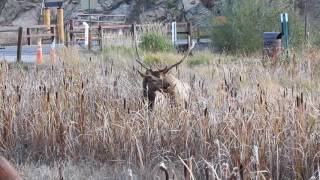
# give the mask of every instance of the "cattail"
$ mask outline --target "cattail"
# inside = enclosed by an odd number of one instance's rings
[[[242,180],[244,180],[244,167],[242,163],[241,162],[239,170],[240,178]]]
[[[20,104],[21,100],[21,94],[19,92],[18,97],[18,101]]]
[[[205,168],[205,172],[206,180],[214,180],[215,179],[215,175],[213,173],[213,169],[208,165],[206,165]]]
[[[123,109],[126,109],[126,98],[124,98],[123,101]]]
[[[167,168],[164,163],[165,162],[161,162],[160,167],[161,170],[164,171],[165,175],[165,180],[169,180],[169,174]]]
[[[229,173],[230,170],[229,169],[229,164],[227,163],[223,163],[222,166],[222,171],[224,179],[227,179],[229,176],[230,171]]]
[[[208,108],[207,106],[204,110],[204,116],[207,117],[208,115]]]

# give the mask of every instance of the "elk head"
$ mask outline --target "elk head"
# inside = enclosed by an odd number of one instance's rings
[[[149,110],[152,110],[153,108],[156,96],[156,91],[161,92],[170,93],[169,91],[173,89],[175,85],[167,78],[166,77],[168,72],[175,67],[176,67],[182,63],[188,56],[193,48],[195,44],[193,41],[192,45],[188,49],[188,50],[181,60],[170,66],[166,66],[165,68],[161,69],[154,70],[143,63],[142,62],[138,52],[136,40],[135,43],[137,57],[136,62],[142,66],[146,71],[143,74],[141,71],[137,70],[139,74],[143,77],[143,93],[144,99],[148,99],[148,106]]]

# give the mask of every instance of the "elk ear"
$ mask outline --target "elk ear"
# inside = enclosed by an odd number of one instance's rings
[[[136,71],[144,78],[147,76],[138,70]]]

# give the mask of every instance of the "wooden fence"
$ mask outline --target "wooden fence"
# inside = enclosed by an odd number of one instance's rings
[[[11,26],[1,27],[0,30],[0,34],[3,33],[11,33],[16,34],[17,40],[16,44],[17,48],[17,61],[20,62],[21,60],[22,46],[25,39],[27,45],[31,45],[32,44],[32,40],[35,38],[43,40],[47,40],[49,37],[50,43],[56,38],[56,26],[54,25],[49,26],[41,25],[34,25],[36,26],[24,27]],[[8,37],[6,36],[0,36],[0,39],[4,39]]]
[[[109,32],[120,32],[118,31],[132,33],[137,32],[138,28],[139,29],[155,26],[156,25],[150,24],[114,24],[112,25],[92,25],[89,29],[89,42],[88,49],[92,49],[92,42],[94,41],[98,42],[99,49],[102,49],[102,38],[103,40],[105,34]],[[66,30],[67,38],[66,45],[72,45],[77,44],[78,41],[84,41],[85,39],[85,27],[86,26],[77,24],[74,20],[70,20],[67,26]],[[180,35],[185,35],[188,37],[192,37],[193,28],[192,27],[191,23],[177,23],[177,30],[178,28],[177,34]],[[171,24],[164,24],[164,26],[168,34],[172,33],[171,32]],[[190,38],[189,39],[185,45],[189,47],[191,43]]]
[[[49,38],[51,42],[53,42],[57,35],[56,34],[56,25],[49,25],[51,26],[43,25],[34,25],[36,26],[26,27],[26,32],[27,44],[30,46],[33,38],[39,39],[40,37],[43,41],[44,38]]]

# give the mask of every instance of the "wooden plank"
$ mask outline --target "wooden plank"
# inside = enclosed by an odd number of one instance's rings
[[[53,34],[49,33],[51,34],[34,34],[26,35],[27,38],[41,37],[54,37],[57,35]]]
[[[51,28],[51,27],[55,28],[57,26],[55,25],[49,25],[51,26],[43,25],[34,25],[32,26],[27,26],[24,28],[34,29],[38,29],[49,28],[47,27]]]
[[[79,40],[85,40],[85,37],[83,36],[78,36],[73,39],[79,39],[77,40],[81,39]],[[95,36],[91,37],[92,39],[97,40],[102,39],[98,36]]]
[[[103,30],[108,29],[124,29],[125,28],[130,29],[132,25],[107,25],[105,26],[101,26],[101,27]]]
[[[105,20],[91,20],[91,23],[100,23],[115,24],[121,24],[125,22],[123,21],[119,21]],[[90,20],[86,19],[82,19],[78,20],[78,19],[73,21],[77,22],[81,22],[81,23],[85,21],[86,22],[90,22]]]

